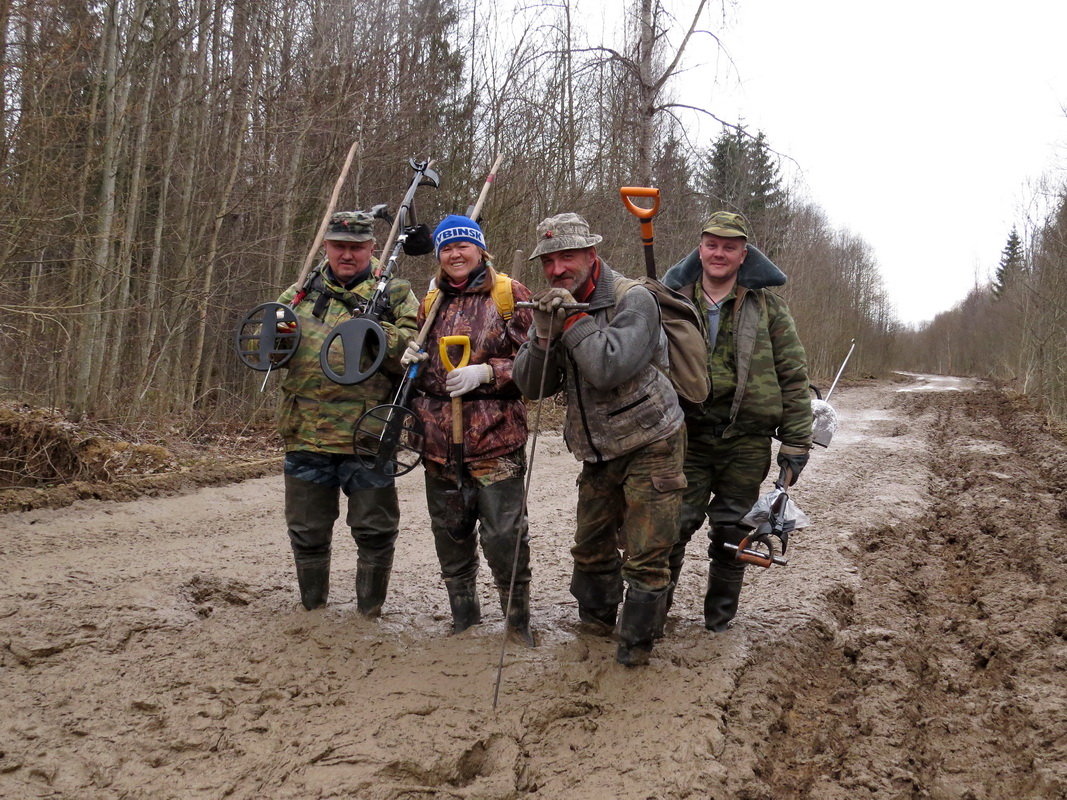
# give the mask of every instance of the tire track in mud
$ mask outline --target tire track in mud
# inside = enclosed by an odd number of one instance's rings
[[[850,555],[859,571],[857,586],[838,585],[825,597],[832,619],[813,620],[790,639],[753,655],[754,662],[772,658],[777,667],[771,679],[741,688],[731,701],[731,724],[766,728],[766,739],[753,768],[756,781],[738,786],[737,798],[919,798],[977,800],[1067,797],[1067,610],[1067,543],[1067,448],[1044,430],[1039,418],[999,392],[984,390],[903,396],[896,414],[926,429],[927,498],[924,509],[911,520],[869,525],[855,536]],[[737,706],[759,705],[758,692],[774,698],[762,720],[746,719]]]

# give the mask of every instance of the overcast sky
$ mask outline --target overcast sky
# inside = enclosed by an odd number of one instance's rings
[[[871,245],[899,319],[911,323],[927,320],[962,299],[978,279],[988,279],[1013,224],[1023,229],[1034,216],[1038,180],[1049,175],[1061,185],[1067,176],[1067,8],[1065,0],[1015,0],[1009,3],[981,3],[958,0],[901,0],[891,3],[846,0],[739,0],[727,3],[724,21],[715,5],[715,28],[725,48],[718,52],[707,37],[694,42],[689,73],[674,87],[679,101],[705,107],[727,120],[743,119],[750,130],[764,129],[772,147],[798,162],[801,191],[824,210],[832,226],[857,234]],[[696,0],[663,0],[687,26]],[[711,122],[703,122],[696,134],[710,142],[720,130]]]

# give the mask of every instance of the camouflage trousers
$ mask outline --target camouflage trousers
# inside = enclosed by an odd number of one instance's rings
[[[346,520],[357,546],[358,558],[362,563],[390,568],[399,528],[399,505],[394,481],[364,469],[353,455],[320,453],[308,451],[288,451],[285,456],[284,469],[286,496],[285,512],[289,536],[296,563],[308,566],[328,564],[332,548],[333,526],[340,513],[339,495],[342,490],[348,498]]]
[[[625,455],[600,464],[585,462],[578,479],[577,525],[572,553],[575,572],[596,575],[620,574],[631,588],[650,592],[666,588],[670,581],[668,558],[678,536],[678,517],[686,481],[682,469],[686,448],[685,430],[681,428],[665,439],[651,443]]]
[[[479,568],[478,548],[479,542],[498,588],[509,589],[514,563],[516,585],[529,584],[531,577],[527,512],[523,500],[526,459],[524,447],[503,456],[466,463],[462,489],[458,490],[453,468],[431,461],[425,461],[425,490],[435,544],[443,579],[473,580]],[[515,565],[516,545],[519,559]]]
[[[761,436],[740,436],[724,440],[718,432],[718,426],[690,420],[688,427],[688,447],[684,468],[688,486],[685,492],[679,520],[679,536],[670,558],[672,573],[677,574],[683,562],[686,545],[707,519],[710,523],[708,553],[713,562],[743,570],[744,563],[736,561],[734,553],[724,547],[725,543],[738,544],[748,530],[739,523],[758,499],[761,483],[767,476],[771,461],[770,437]]]

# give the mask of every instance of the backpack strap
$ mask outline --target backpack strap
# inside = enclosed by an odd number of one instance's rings
[[[511,278],[505,274],[494,271],[494,282],[490,292],[499,313],[503,320],[507,321],[512,318],[515,307],[514,293]],[[437,286],[428,291],[422,302],[422,309],[424,318],[428,315],[440,290]]]

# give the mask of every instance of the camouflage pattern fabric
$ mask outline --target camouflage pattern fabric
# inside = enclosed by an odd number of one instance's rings
[[[381,322],[387,341],[386,361],[380,371],[360,384],[344,386],[333,382],[322,371],[319,360],[322,344],[335,327],[353,316],[350,307],[362,307],[374,292],[378,262],[373,259],[367,277],[349,290],[334,282],[326,264],[316,270],[324,287],[338,296],[331,297],[320,320],[311,314],[319,294],[313,290],[295,309],[301,324],[300,342],[296,352],[284,367],[287,372],[282,384],[282,396],[278,413],[278,429],[287,450],[307,450],[326,453],[351,453],[354,424],[368,408],[391,401],[395,378],[400,374],[399,357],[416,331],[417,301],[406,280],[392,279],[388,286],[388,308]],[[294,284],[279,297],[278,302],[288,304],[301,288]],[[344,372],[338,354],[332,352],[330,363],[335,371]]]
[[[632,590],[653,591],[664,589],[670,584],[669,556],[678,538],[678,516],[686,483],[683,473],[683,461],[685,453],[685,432],[680,428],[667,438],[649,444],[623,456],[600,463],[584,462],[578,481],[577,525],[572,553],[576,571],[594,574],[620,573]]]
[[[451,399],[445,389],[447,371],[440,357],[438,343],[441,337],[449,335],[467,335],[471,342],[470,364],[491,364],[495,379],[462,396],[465,461],[479,461],[507,454],[525,445],[528,435],[526,407],[512,377],[515,354],[527,339],[533,316],[531,309],[515,309],[509,321],[503,319],[490,292],[495,277],[491,266],[472,278],[471,284],[458,292],[445,282],[441,284],[442,296],[441,305],[426,339],[425,348],[430,357],[423,363],[416,386],[421,393],[412,403],[425,427],[425,460],[446,464],[452,457]],[[519,282],[512,281],[515,302],[529,301],[532,292]],[[426,316],[421,307],[418,321],[421,326]],[[458,362],[458,349],[450,358]]]
[[[681,507],[679,540],[673,549],[670,560],[672,568],[680,570],[687,544],[707,519],[711,524],[708,534],[711,541],[708,551],[712,560],[734,562],[734,553],[722,547],[725,542],[737,544],[745,532],[737,525],[758,499],[760,485],[767,475],[771,462],[770,437],[749,435],[723,439],[719,433],[719,426],[707,420],[687,421],[688,445],[684,468],[688,484]]]
[[[753,325],[755,341],[748,367],[748,378],[736,417],[723,433],[727,438],[738,435],[775,436],[785,443],[808,447],[811,442],[812,417],[806,354],[797,333],[795,323],[784,301],[778,295],[766,290],[752,290],[737,286],[721,303],[719,330],[714,347],[709,347],[708,366],[712,389],[701,416],[715,423],[728,423],[738,381],[739,358],[737,337],[742,306],[758,310],[758,321]],[[697,283],[690,288],[682,290],[694,298],[704,317],[707,313],[707,303]]]
[[[472,579],[478,572],[478,545],[480,545],[498,588],[505,589],[510,587],[512,566],[518,537],[518,561],[515,565],[517,585],[528,584],[531,578],[527,513],[522,501],[526,466],[525,449],[521,448],[504,456],[469,463],[470,478],[464,478],[476,487],[472,493],[456,492],[455,476],[449,468],[431,461],[426,462],[425,489],[435,546],[444,579]],[[444,523],[446,519],[463,516],[447,505],[465,500],[475,505],[478,513],[469,515],[472,525],[477,518],[478,536],[471,530],[469,535],[452,538]]]

